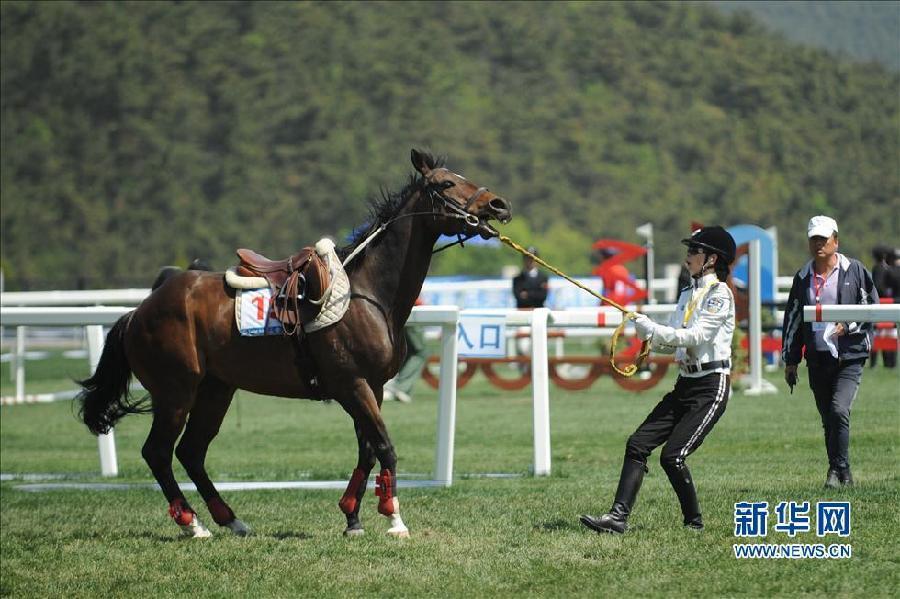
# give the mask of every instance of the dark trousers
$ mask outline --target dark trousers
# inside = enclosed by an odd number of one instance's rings
[[[712,373],[698,378],[679,377],[673,390],[662,399],[628,440],[626,447],[626,457],[645,464],[651,452],[665,442],[659,461],[667,472],[683,468],[685,459],[698,448],[725,410],[730,391],[730,374]]]
[[[823,425],[826,449],[830,468],[840,471],[850,467],[849,456],[850,416],[852,404],[857,394],[865,360],[859,360],[848,362],[840,362],[828,352],[815,352],[814,360],[807,360],[809,381]]]

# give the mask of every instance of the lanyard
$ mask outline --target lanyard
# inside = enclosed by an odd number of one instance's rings
[[[832,269],[830,272],[820,277],[817,273],[813,271],[813,275],[814,297],[816,304],[819,304],[822,292],[827,284],[827,280],[830,276],[836,269]],[[819,279],[822,278],[822,283],[823,284],[819,285]]]
[[[698,306],[709,290],[714,285],[720,281],[714,278],[701,289],[696,289],[693,291],[691,300],[689,301],[685,310],[682,326],[685,327],[690,320],[696,307]]]

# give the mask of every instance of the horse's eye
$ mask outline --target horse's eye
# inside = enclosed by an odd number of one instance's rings
[[[453,181],[445,181],[441,183],[441,188],[443,189],[447,189],[456,185]]]

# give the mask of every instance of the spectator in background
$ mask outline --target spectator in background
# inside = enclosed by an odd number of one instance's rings
[[[524,254],[522,271],[513,280],[513,292],[517,308],[530,310],[544,306],[548,293],[548,277],[539,270],[533,258]],[[530,355],[530,339],[520,330],[516,338],[516,352],[518,356]],[[530,245],[526,251],[535,256],[539,256],[538,248]],[[529,372],[529,365],[520,361],[519,366],[521,373]]]
[[[894,302],[898,304],[898,298],[900,298],[900,248],[893,248],[893,255],[890,268],[888,269],[887,280],[887,285],[892,289],[893,293]]]
[[[861,263],[838,252],[838,226],[834,219],[826,216],[815,216],[808,222],[808,247],[812,258],[794,276],[783,321],[782,356],[785,367],[785,380],[791,388],[796,384],[798,366],[805,348],[809,385],[813,392],[822,423],[829,466],[825,487],[853,486],[849,457],[850,413],[862,376],[864,363],[869,354],[873,323],[831,323],[821,322],[809,323],[804,321],[803,307],[807,305],[860,304],[878,303],[878,294],[870,273]]]
[[[874,260],[872,271],[872,278],[880,298],[894,298],[898,291],[895,286],[891,271],[893,265],[894,249],[880,245],[873,248],[872,253]],[[896,366],[897,351],[881,351],[884,367],[892,368]],[[887,336],[893,333],[893,324],[888,328],[883,328],[876,324],[875,336]],[[877,363],[878,351],[873,349],[870,356],[870,367],[874,367]]]
[[[538,269],[533,258],[526,255],[523,259],[523,269],[513,280],[513,292],[518,309],[531,309],[544,306],[548,292],[548,277]],[[539,256],[538,248],[531,246],[526,250],[535,256]]]
[[[408,403],[412,401],[412,393],[415,382],[421,377],[422,370],[427,360],[424,336],[424,329],[421,327],[408,325],[403,328],[406,345],[406,356],[396,376],[385,384],[383,390],[383,401],[397,400],[403,403]],[[421,299],[417,299],[415,305],[423,305]]]

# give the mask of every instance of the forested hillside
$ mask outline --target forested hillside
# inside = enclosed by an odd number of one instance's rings
[[[508,230],[518,241],[539,243],[545,255],[573,274],[588,270],[588,244],[601,236],[637,240],[633,227],[650,220],[656,227],[657,264],[681,257],[680,239],[693,221],[778,226],[782,269],[796,268],[806,255],[805,222],[814,212],[832,213],[841,224],[842,248],[864,259],[874,242],[897,242],[900,207],[898,75],[879,66],[847,63],[771,35],[746,14],[726,16],[709,6],[675,3],[399,2],[325,3],[6,2],[0,3],[2,110],[2,261],[7,288],[148,286],[159,266],[205,257],[222,270],[241,245],[280,257],[325,235],[343,236],[367,217],[366,198],[406,183],[411,146],[448,156],[448,165],[511,199],[515,216]],[[520,262],[506,250],[446,251],[435,264],[437,272],[499,273],[501,264]]]

